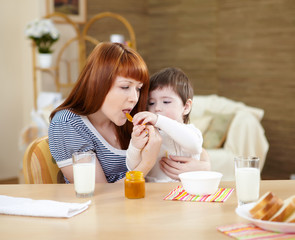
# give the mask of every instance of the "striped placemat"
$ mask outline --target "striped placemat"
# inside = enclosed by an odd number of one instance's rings
[[[225,226],[217,227],[217,230],[229,236],[239,240],[256,240],[260,239],[267,240],[280,240],[291,239],[295,239],[295,234],[291,234],[274,232],[264,230],[258,227],[251,223],[246,224],[240,223],[238,224],[229,225]]]
[[[205,202],[225,202],[229,197],[233,191],[235,189],[231,188],[219,188],[217,192],[213,194],[209,195],[193,195],[186,192],[182,186],[178,186],[178,187],[171,191],[168,195],[164,197],[164,200],[175,200],[186,201]]]

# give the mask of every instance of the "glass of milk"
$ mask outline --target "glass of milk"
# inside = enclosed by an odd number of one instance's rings
[[[260,182],[260,180],[259,157],[245,157],[239,156],[234,158],[235,162],[235,171],[236,185],[236,189],[238,201],[239,206],[248,203],[254,202],[258,200],[259,196]]]
[[[72,157],[73,161],[73,165],[74,185],[77,198],[78,197],[89,197],[93,196],[95,187],[95,172],[96,156],[94,152],[90,151],[86,152],[77,152],[73,153]]]

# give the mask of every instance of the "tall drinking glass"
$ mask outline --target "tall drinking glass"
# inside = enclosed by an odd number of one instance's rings
[[[95,169],[96,157],[95,153],[94,153],[90,151],[88,152],[77,152],[73,153],[72,157],[73,161],[73,165],[74,185],[75,189],[77,198],[78,197],[89,197],[93,196],[95,187]]]
[[[237,156],[239,157],[235,157],[235,171],[236,183],[236,187],[238,202],[239,206],[245,204],[245,203],[249,203],[257,201],[259,197],[260,181],[259,158],[257,157],[247,157]]]

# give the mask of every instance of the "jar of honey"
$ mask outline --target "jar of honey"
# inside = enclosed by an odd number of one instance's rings
[[[125,184],[125,197],[131,199],[145,198],[145,180],[143,176],[143,173],[139,171],[130,171],[126,173]]]

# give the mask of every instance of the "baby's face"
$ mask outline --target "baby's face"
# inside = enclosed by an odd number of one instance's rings
[[[153,113],[165,116],[177,121],[183,123],[184,107],[184,105],[181,99],[178,95],[172,88],[168,87],[165,87],[161,89],[159,88],[154,90],[149,93],[148,107],[148,111],[153,112]]]

